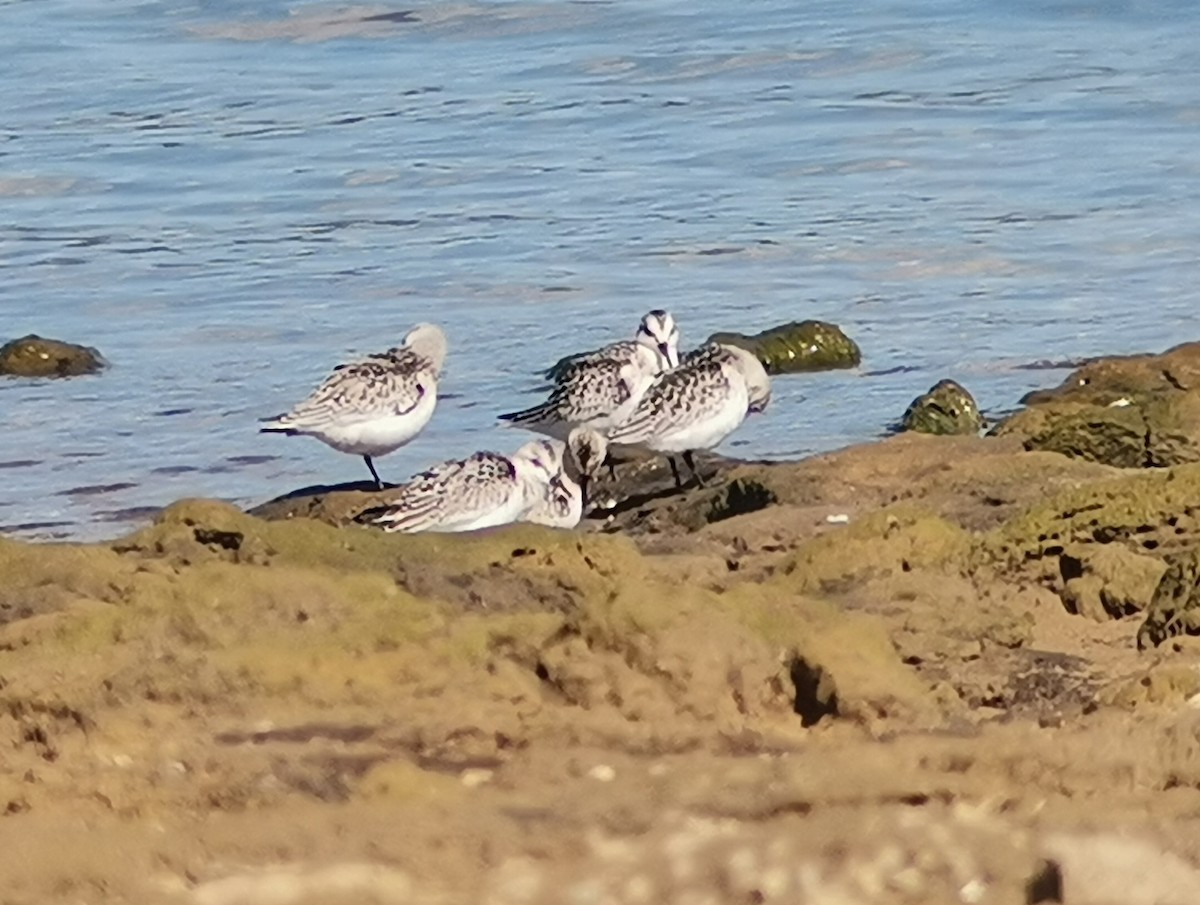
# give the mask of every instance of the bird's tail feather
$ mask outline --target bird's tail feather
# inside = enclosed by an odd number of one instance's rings
[[[500,420],[516,425],[523,425],[539,423],[545,420],[547,409],[546,403],[516,412],[502,414],[498,416]]]
[[[267,432],[282,433],[286,435],[296,435],[301,432],[287,419],[288,415],[281,415],[268,418],[260,419],[260,432]]]

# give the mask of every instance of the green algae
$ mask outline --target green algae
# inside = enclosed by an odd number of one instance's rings
[[[836,593],[873,578],[921,569],[958,573],[966,568],[972,544],[970,536],[960,528],[917,507],[899,505],[867,514],[842,528],[832,530],[802,544],[780,570],[800,593],[823,594]]]
[[[1158,556],[1195,544],[1200,537],[1200,465],[1185,465],[1161,471],[1144,472],[1093,482],[1061,492],[1029,508],[982,537],[979,549],[980,557],[1012,568],[1045,556],[1059,557],[1069,545],[1122,544],[1136,552],[1150,552]]]
[[[1165,467],[1200,461],[1200,345],[1194,343],[1176,347],[1163,354],[1098,359],[1073,372],[1058,388],[1033,392],[1024,398],[1027,407],[1009,417],[992,432],[997,436],[1020,436],[1026,449],[1058,452],[1068,456],[1125,468]]]
[[[983,428],[984,422],[976,401],[966,389],[953,380],[942,380],[912,402],[901,418],[902,430],[938,435],[975,435]]]
[[[782,374],[851,368],[860,365],[862,357],[860,348],[836,325],[814,320],[807,320],[780,325],[753,335],[730,332],[714,333],[707,342],[734,345],[752,352],[760,359],[769,374]]]
[[[1200,634],[1200,550],[1192,549],[1173,557],[1155,589],[1146,613],[1146,617],[1137,634],[1138,649],[1158,646],[1173,636]]]
[[[67,377],[96,373],[106,366],[104,359],[94,348],[68,343],[31,334],[0,346],[0,375],[37,378],[46,377]]]

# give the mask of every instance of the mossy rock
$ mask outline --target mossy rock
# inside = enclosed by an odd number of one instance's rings
[[[916,398],[910,405],[902,417],[901,426],[903,430],[939,435],[975,435],[984,427],[984,422],[974,398],[965,388],[953,380],[945,379],[937,383],[926,393]]]
[[[993,431],[994,436],[1020,436],[1026,450],[1042,450],[1122,468],[1139,468],[1148,465],[1147,435],[1148,427],[1141,408],[1130,406],[1104,407],[1086,403],[1068,402],[1056,402],[1032,406],[1010,417]]]
[[[1163,558],[1200,543],[1200,465],[1191,464],[1166,470],[1145,471],[1064,490],[1031,507],[980,538],[977,551],[982,561],[998,562],[1015,569],[1047,557],[1058,560],[1064,553],[1077,559],[1088,555],[1081,549],[1116,543],[1135,553]]]
[[[1119,467],[1164,467],[1200,461],[1200,343],[1187,343],[1162,354],[1096,359],[1073,372],[1058,388],[1032,392],[1023,399],[1027,407],[1008,418],[993,431],[994,436],[1019,436],[1027,450],[1044,450]]]
[[[1173,392],[1186,392],[1200,389],[1200,343],[1190,342],[1175,346],[1163,353],[1105,357],[1090,360],[1072,372],[1058,387],[1032,391],[1020,401],[1029,406],[1066,401],[1104,406],[1127,400],[1136,402],[1147,396]]]
[[[68,377],[95,373],[103,369],[107,363],[96,349],[30,334],[11,341],[0,348],[0,374],[23,377]]]
[[[860,364],[862,357],[859,347],[836,325],[813,320],[784,324],[753,335],[729,332],[715,333],[707,341],[737,346],[753,352],[761,361],[769,373],[780,374],[852,368]]]
[[[1194,549],[1173,557],[1155,590],[1145,619],[1137,634],[1138,649],[1157,646],[1169,638],[1181,635],[1200,635],[1200,550]]]

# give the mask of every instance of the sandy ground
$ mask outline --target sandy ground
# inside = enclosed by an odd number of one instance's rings
[[[709,486],[674,494],[661,465],[627,469],[617,511],[573,533],[518,526],[473,537],[397,537],[342,522],[371,495],[344,491],[296,497],[251,516],[218,502],[181,501],[145,530],[106,546],[0,544],[0,902],[38,902],[293,903],[823,903],[1191,903],[1200,901],[1200,645],[1172,628],[1139,651],[1138,632],[1162,603],[1154,595],[1167,566],[1196,546],[1200,464],[1130,470],[1030,448],[1018,439],[904,436],[792,464],[709,463]]]

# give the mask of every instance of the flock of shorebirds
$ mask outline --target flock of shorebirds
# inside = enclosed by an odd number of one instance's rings
[[[667,455],[678,488],[683,486],[675,456],[680,456],[697,482],[702,482],[693,460],[694,451],[715,448],[752,413],[764,411],[770,399],[770,379],[756,355],[735,346],[711,343],[679,356],[679,332],[670,312],[655,309],[641,318],[636,337],[573,356],[546,372],[554,387],[545,402],[531,408],[498,416],[502,421],[550,437],[531,441],[509,455],[486,451],[433,466],[399,487],[370,520],[390,532],[459,532],[523,521],[565,528],[575,527],[582,518],[590,480],[613,465],[613,454],[640,450]],[[384,487],[372,461],[414,440],[433,415],[447,347],[445,335],[437,325],[419,324],[411,329],[398,347],[338,366],[308,397],[287,413],[264,421],[263,431],[315,437],[338,451],[362,456],[378,488]]]

